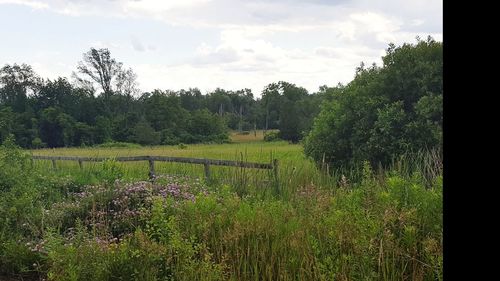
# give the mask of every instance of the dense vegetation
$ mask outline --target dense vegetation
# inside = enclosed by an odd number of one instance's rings
[[[167,90],[157,90],[141,93],[137,90],[136,76],[132,69],[124,69],[122,64],[113,59],[107,49],[92,49],[84,55],[73,77],[73,82],[61,77],[54,80],[40,78],[30,66],[25,64],[6,65],[0,69],[0,141],[5,140],[9,134],[13,134],[18,145],[26,148],[88,146],[109,142],[128,142],[147,145],[210,142],[220,143],[228,140],[228,129],[243,131],[258,129],[281,129],[283,139],[296,142],[303,137],[319,110],[319,104],[329,87],[322,87],[318,93],[310,94],[303,88],[287,82],[272,83],[265,88],[260,99],[255,99],[253,93],[248,89],[229,91],[219,88],[204,95],[197,89],[175,91]]]
[[[441,43],[428,38],[425,42],[420,40],[416,45],[406,44],[399,47],[392,45],[387,49],[387,53],[383,58],[383,67],[374,66],[368,68],[358,67],[354,81],[343,87],[336,88],[331,97],[331,101],[325,102],[312,130],[305,141],[305,152],[319,162],[325,162],[337,167],[351,165],[366,160],[375,165],[379,164],[386,165],[392,161],[393,157],[409,151],[430,150],[439,150],[442,146],[443,84],[442,70],[443,66],[443,51]]]
[[[80,169],[60,162],[58,171],[52,171],[47,164],[31,163],[25,153],[8,140],[0,150],[0,274],[26,279],[73,280],[363,280],[442,280],[442,182],[439,168],[429,186],[421,177],[423,166],[409,158],[388,170],[375,172],[365,162],[361,181],[356,183],[349,176],[325,174],[315,168],[314,164],[304,159],[298,146],[284,143],[263,143],[245,146],[254,159],[262,149],[279,150],[282,164],[277,182],[270,180],[264,173],[255,181],[247,178],[257,172],[232,169],[225,179],[209,184],[191,177],[161,176],[153,183],[135,179],[129,163],[119,164],[112,161]],[[230,145],[203,145],[178,151],[185,153],[220,153],[222,148],[230,159],[234,147]],[[136,166],[137,175],[146,175],[147,167]],[[67,153],[75,154],[76,148]]]

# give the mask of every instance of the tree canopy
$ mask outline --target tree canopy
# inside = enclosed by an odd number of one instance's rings
[[[325,161],[334,166],[345,166],[367,160],[375,164],[387,165],[394,156],[410,151],[438,148],[442,147],[443,82],[442,78],[443,58],[442,44],[429,37],[426,41],[420,40],[415,44],[404,44],[398,47],[390,43],[383,60],[383,65],[379,67],[375,65],[365,68],[363,64],[357,69],[355,79],[344,87],[338,87],[329,101],[324,103],[311,131],[305,140],[305,153],[318,161]]]

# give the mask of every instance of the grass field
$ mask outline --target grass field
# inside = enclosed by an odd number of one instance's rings
[[[33,155],[53,155],[76,156],[112,157],[121,156],[156,155],[161,156],[175,156],[234,160],[240,160],[242,154],[248,161],[261,162],[269,162],[272,156],[273,157],[288,161],[301,161],[305,159],[301,145],[292,145],[285,142],[267,142],[257,141],[259,142],[220,144],[194,144],[186,145],[186,149],[179,146],[154,146],[137,148],[65,148],[32,150]]]
[[[250,130],[252,131],[247,131],[243,133],[237,132],[239,131],[234,131],[230,133],[230,138],[232,142],[240,143],[245,142],[243,143],[263,141],[264,137],[264,130]],[[268,132],[275,132],[278,130],[268,130]]]
[[[290,144],[286,142],[259,142],[220,144],[202,144],[188,145],[184,148],[177,146],[158,146],[138,148],[72,148],[42,149],[29,151],[34,155],[105,157],[151,155],[158,156],[170,156],[232,160],[263,163],[271,163],[273,159],[278,159],[280,179],[286,183],[287,190],[282,190],[283,196],[306,184],[314,183],[324,185],[324,181],[333,181],[333,177],[322,175],[311,161],[304,156],[302,147],[297,144]],[[212,178],[215,182],[222,182],[237,185],[241,188],[268,188],[273,182],[272,172],[268,170],[246,169],[227,167],[211,166]],[[203,166],[190,164],[155,162],[155,169],[157,174],[165,174],[189,176],[203,178],[204,174]],[[85,162],[83,171],[79,170],[78,162],[72,161],[58,161],[57,166],[60,174],[79,174],[84,176],[84,181],[91,180],[93,173],[101,169],[102,163]],[[148,163],[144,162],[135,162],[115,163],[123,172],[123,177],[130,180],[147,179]],[[36,160],[35,165],[41,169],[52,170],[51,161],[44,161]]]
[[[215,145],[160,146],[137,148],[67,148],[32,150],[29,154],[42,155],[106,157],[156,155],[235,160],[268,163],[273,159],[279,159],[279,175],[277,180],[271,171],[228,167],[212,167],[213,180],[203,181],[203,165],[156,163],[156,173],[164,175],[152,183],[147,181],[148,164],[144,162],[119,162],[85,163],[82,170],[75,161],[58,161],[55,171],[49,161],[30,161],[23,151],[10,147],[0,148],[0,277],[15,280],[326,280],[442,280],[442,182],[439,172],[427,186],[409,158],[388,171],[374,170],[366,163],[357,182],[345,171],[323,171],[304,156],[301,146],[282,142],[254,141]],[[414,173],[402,172],[414,169]]]

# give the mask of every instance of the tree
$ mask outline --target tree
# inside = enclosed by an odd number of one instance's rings
[[[303,138],[303,133],[309,129],[311,123],[310,119],[314,117],[318,111],[310,105],[317,98],[313,95],[309,95],[306,89],[284,81],[279,81],[281,82],[269,84],[264,90],[262,94],[262,101],[259,103],[264,106],[265,118],[264,130],[271,129],[280,129],[279,137],[283,139],[296,142]]]
[[[185,109],[190,111],[197,110],[198,110],[205,106],[205,96],[203,96],[198,88],[191,88],[187,90],[188,91],[181,89],[178,93],[181,100],[181,106]]]
[[[14,113],[10,107],[0,107],[0,143],[3,143],[12,132],[14,121],[15,116]]]
[[[356,71],[355,79],[346,86],[334,91],[323,105],[320,113],[314,122],[313,128],[305,140],[305,153],[317,161],[325,160],[335,167],[346,166],[366,160],[374,164],[388,165],[393,157],[406,152],[442,147],[442,69],[443,63],[442,44],[429,37],[426,41],[418,40],[417,44],[404,44],[400,47],[390,44],[386,54],[383,58],[383,67],[372,66],[367,68],[362,64]]]
[[[7,64],[0,69],[0,105],[10,106],[14,112],[22,112],[26,110],[28,105],[28,96],[36,94],[42,85],[42,81],[29,65],[25,64],[17,65],[19,64],[9,65]]]
[[[187,111],[181,107],[181,99],[173,92],[156,90],[143,100],[144,110],[146,119],[156,131],[160,131],[164,129],[179,129],[185,125],[186,115]]]
[[[113,58],[111,56],[110,51],[106,48],[96,49],[92,47],[89,51],[83,54],[83,60],[78,63],[77,70],[83,77],[79,76],[73,72],[73,76],[80,85],[85,88],[89,88],[93,91],[95,91],[94,83],[96,83],[103,91],[104,97],[109,97],[114,93],[115,89],[122,94],[134,94],[137,90],[136,76],[131,68],[124,70],[122,62],[118,62]]]
[[[253,123],[255,123],[255,110],[254,112],[255,101],[253,97],[253,94],[249,88],[233,92],[229,92],[228,95],[231,100],[232,108],[233,108],[232,115],[234,120],[231,120],[238,126],[231,126],[232,130],[237,128],[240,132],[244,129],[248,131],[249,127],[253,127]]]
[[[59,107],[66,110],[75,105],[76,101],[72,97],[73,86],[64,78],[59,78],[53,81],[47,80],[46,82],[34,96],[35,104],[35,108],[38,110],[42,110],[49,107]]]
[[[279,128],[280,132],[279,134],[280,138],[291,141],[295,143],[302,138],[303,124],[301,120],[307,117],[307,112],[300,110],[301,102],[309,98],[308,93],[306,89],[287,82],[280,82],[281,91],[282,91],[279,114]]]
[[[112,127],[111,120],[108,118],[104,116],[98,116],[97,118],[96,116],[95,129],[95,143],[103,143],[107,142],[112,141]]]
[[[191,142],[223,142],[228,140],[227,130],[224,123],[220,117],[212,113],[206,109],[201,110],[193,111],[187,127],[188,132],[193,138]]]
[[[277,129],[279,125],[279,114],[280,100],[281,90],[280,83],[272,83],[265,87],[262,93],[262,97],[261,102],[264,108],[265,121],[264,128],[267,132],[268,129]]]
[[[143,119],[138,123],[136,125],[133,129],[133,135],[132,139],[133,141],[142,145],[156,145],[160,143],[160,133],[156,132],[147,121]]]
[[[41,140],[49,147],[73,146],[74,130],[75,122],[73,118],[69,115],[62,112],[60,108],[54,107],[50,107],[45,109],[41,112],[40,123],[40,132]]]
[[[128,69],[118,72],[116,80],[116,91],[121,94],[129,96],[138,94],[139,92],[137,80],[137,76],[131,68],[128,68]]]

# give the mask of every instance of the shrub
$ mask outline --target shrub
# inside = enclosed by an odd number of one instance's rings
[[[38,148],[43,148],[47,146],[47,144],[43,142],[42,141],[39,137],[37,137],[32,140],[32,147],[37,149]]]
[[[304,143],[304,152],[318,162],[324,160],[333,167],[349,166],[367,160],[373,165],[380,163],[385,166],[389,165],[393,157],[409,151],[417,151],[423,149],[434,149],[442,147],[442,102],[443,88],[442,79],[443,53],[442,44],[430,38],[426,41],[420,41],[416,44],[404,44],[399,47],[391,44],[383,58],[383,67],[374,66],[365,69],[363,65],[357,69],[355,79],[346,86],[341,86],[330,101],[326,101],[311,130]]]
[[[268,142],[277,141],[281,140],[279,136],[281,136],[280,135],[279,131],[272,131],[267,133],[266,133],[264,137],[264,141]]]

